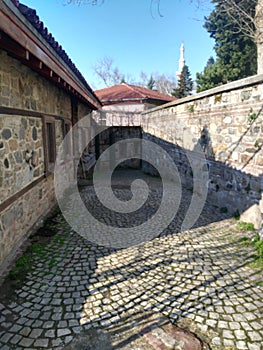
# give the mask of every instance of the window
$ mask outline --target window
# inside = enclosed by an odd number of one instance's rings
[[[72,143],[71,142],[71,138],[67,137],[66,141],[65,139],[64,142],[64,147],[65,155],[67,156],[71,155],[71,147]],[[63,127],[63,139],[67,135],[71,128],[71,122],[68,120],[63,120],[62,129]]]
[[[44,137],[43,136],[44,144],[45,165],[45,172],[47,173],[53,171],[56,158],[56,144],[55,123],[55,119],[50,117],[44,117],[43,127]]]

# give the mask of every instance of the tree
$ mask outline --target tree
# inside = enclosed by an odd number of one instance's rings
[[[258,62],[257,70],[258,74],[263,73],[263,65],[262,61],[263,55],[263,0],[228,0],[226,1],[220,1],[221,8],[222,14],[225,13],[229,17],[230,17],[235,25],[236,31],[243,34],[244,36],[249,37],[253,40],[257,47],[257,58],[258,56],[257,64]]]
[[[217,12],[220,13],[222,18],[227,17],[231,23],[231,27],[227,27],[226,29],[236,35],[242,36],[251,39],[251,42],[254,42],[257,50],[257,73],[259,74],[263,73],[263,0],[222,0],[218,1],[216,0],[212,0],[212,3],[215,3],[217,8]]]
[[[155,81],[152,75],[151,75],[149,80],[147,84],[147,88],[151,90],[153,90],[155,86]]]
[[[187,65],[184,65],[184,66],[181,73],[180,78],[178,82],[178,86],[177,88],[173,90],[172,95],[179,98],[185,97],[192,94],[191,93],[193,88],[193,83],[189,69]]]
[[[158,74],[158,73],[154,75],[156,90],[160,92],[161,93],[168,95],[171,95],[176,86],[176,80],[174,76],[170,76],[163,74]]]
[[[226,16],[231,19],[234,24],[234,29],[233,33],[237,34],[238,33],[243,35],[252,39],[256,45],[257,49],[257,73],[259,74],[263,73],[263,0],[209,0],[189,0],[188,3],[195,3],[198,7],[203,5],[202,3],[210,2],[218,4],[222,15],[222,17]],[[67,0],[68,4],[74,3],[79,5],[82,4],[91,4],[95,5],[103,2],[106,0]],[[162,0],[149,0],[151,9],[155,6],[159,15],[162,16],[160,10],[160,4]]]
[[[197,92],[199,92],[210,89],[224,83],[224,79],[222,70],[222,66],[211,57],[210,57],[204,69],[204,73],[197,73],[196,76]]]
[[[253,40],[252,35],[245,34],[245,29],[241,32],[241,19],[238,21],[233,19],[234,13],[234,4],[236,5],[235,9],[240,12],[236,12],[236,17],[241,16],[241,12],[251,13],[251,19],[250,26],[251,32],[254,25],[252,20],[253,12],[253,7],[250,0],[239,0],[215,1],[212,2],[217,4],[214,10],[205,20],[204,26],[210,34],[211,37],[215,40],[215,44],[214,48],[217,55],[216,63],[205,66],[203,73],[197,73],[197,92],[202,91],[215,86],[256,74],[257,70],[257,53],[255,41]],[[245,22],[248,24],[248,17]]]
[[[112,58],[108,56],[105,56],[96,63],[93,67],[93,69],[98,78],[103,81],[103,82],[107,87],[113,85],[120,83],[125,80],[125,75],[121,74],[117,66],[114,66],[113,63],[114,62]]]
[[[155,81],[155,89],[159,92],[167,95],[171,95],[176,86],[176,80],[174,76],[169,76],[164,74],[156,73],[152,73],[149,77],[146,73],[142,71],[140,75],[140,81],[134,84],[144,87],[149,88],[148,84],[151,78]]]

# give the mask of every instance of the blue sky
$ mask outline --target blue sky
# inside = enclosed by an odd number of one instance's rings
[[[36,9],[40,18],[48,29],[62,46],[89,83],[94,89],[103,87],[96,77],[92,68],[98,60],[106,56],[110,56],[123,74],[132,76],[138,81],[142,70],[148,74],[157,72],[161,74],[175,75],[178,67],[180,45],[184,41],[186,63],[189,67],[193,79],[195,79],[196,73],[202,71],[209,57],[214,54],[213,48],[214,42],[203,27],[204,17],[211,12],[211,5],[207,4],[199,8],[189,0],[161,0],[160,10],[163,17],[158,16],[156,5],[150,6],[152,0],[105,0],[103,4],[94,6],[90,5],[64,5],[67,0],[20,0],[21,3]]]

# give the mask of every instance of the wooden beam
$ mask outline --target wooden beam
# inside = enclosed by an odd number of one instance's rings
[[[16,193],[0,204],[0,212],[1,212],[7,208],[9,206],[15,202],[26,193],[35,186],[42,181],[45,180],[46,177],[47,176],[43,175],[37,179],[33,181],[21,190]]]
[[[58,74],[53,71],[35,56],[31,54],[26,50],[19,44],[10,38],[10,37],[0,30],[0,48],[6,51],[13,57],[20,60],[23,63],[46,78],[52,81],[56,85],[70,93],[76,95],[77,91],[75,89],[71,89],[69,84],[68,84],[60,78]],[[85,98],[80,94],[78,94],[79,98],[85,102]]]
[[[94,96],[89,92],[87,90],[69,68],[66,63],[62,62],[57,58],[58,54],[54,54],[52,48],[38,32],[37,36],[34,31],[29,29],[31,25],[27,26],[19,17],[24,17],[12,3],[11,5],[15,8],[11,10],[3,1],[0,1],[0,28],[11,38],[18,43],[20,43],[20,46],[27,50],[36,57],[48,67],[57,74],[77,91],[78,91],[84,100],[89,104],[95,108],[100,108],[101,106]]]

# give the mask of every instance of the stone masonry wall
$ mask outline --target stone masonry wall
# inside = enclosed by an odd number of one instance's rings
[[[141,144],[133,139],[141,139],[141,128],[137,126],[130,127],[126,126],[114,126],[108,128],[99,134],[98,141],[99,155],[103,154],[107,149],[110,146],[115,144],[115,152],[112,150],[109,154],[109,159],[107,157],[105,162],[101,162],[101,166],[107,168],[110,161],[113,164],[117,164],[119,168],[130,168],[139,169],[141,165],[140,157],[141,155]],[[128,158],[125,162],[120,162],[121,158]],[[132,158],[132,154],[136,154],[138,158]],[[125,141],[124,144],[117,143],[121,141]]]
[[[23,188],[31,182],[36,179],[44,173],[44,157],[42,133],[42,122],[40,118],[27,117],[15,115],[2,115],[0,117],[0,165],[0,203],[2,203],[11,196]],[[26,157],[32,155],[33,151],[35,154],[34,164],[26,161]]]
[[[44,133],[43,128],[44,118],[47,116],[53,120],[55,125],[55,141],[57,150],[64,136],[64,121],[71,121],[72,113],[71,96],[25,66],[17,60],[7,55],[4,51],[0,51],[0,106],[3,112],[0,111],[0,265],[7,260],[9,255],[23,241],[39,222],[56,204],[53,181],[53,173],[45,173]],[[81,117],[88,114],[91,110],[83,103],[79,103],[78,113]]]
[[[237,210],[241,213],[254,203],[258,203],[261,198],[261,194],[263,187],[262,173],[263,169],[263,156],[262,152],[263,136],[262,116],[263,102],[263,76],[261,75],[241,80],[188,97],[142,113],[143,138],[161,144],[173,158],[181,175],[181,181],[191,187],[192,183],[191,176],[193,172],[187,159],[186,150],[191,151],[193,156],[198,160],[198,145],[202,149],[206,156],[209,173],[209,194],[208,198],[215,204],[221,207],[226,207],[233,213]],[[144,171],[153,172],[152,168],[144,163]]]
[[[23,65],[17,60],[12,58],[4,51],[0,50],[0,60],[1,64],[0,69],[0,84],[1,88],[0,97],[0,106],[10,107],[25,110],[35,111],[48,114],[52,114],[58,116],[62,116],[69,119],[71,118],[71,102],[69,97],[63,90],[59,89],[47,80],[31,70],[31,69]]]

